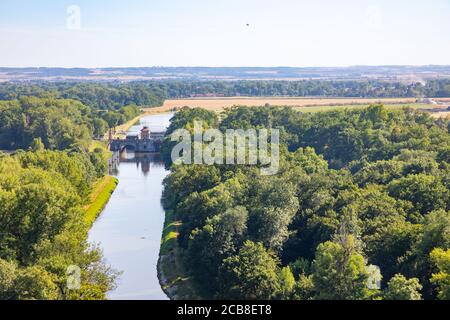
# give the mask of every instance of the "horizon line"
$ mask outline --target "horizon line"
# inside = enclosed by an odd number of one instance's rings
[[[158,66],[159,65],[149,66],[98,66],[94,67],[90,66],[76,66],[72,67],[56,66],[0,66],[0,69],[125,69],[160,68],[208,68],[212,69],[229,68],[263,68],[267,69],[274,68],[286,68],[299,69],[322,68],[344,68],[367,67],[450,67],[450,64],[383,64],[378,65],[360,65],[334,66],[330,65],[324,66],[256,66],[205,66],[199,65],[191,66],[187,65],[173,66],[164,65]]]

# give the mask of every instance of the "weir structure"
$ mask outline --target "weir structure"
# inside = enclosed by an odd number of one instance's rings
[[[114,139],[110,140],[109,147],[111,151],[116,151],[120,152],[124,150],[124,149],[131,150],[137,153],[160,153],[161,145],[165,135],[165,131],[160,131],[156,132],[152,131],[147,127],[145,127],[137,134],[128,134],[125,139]]]

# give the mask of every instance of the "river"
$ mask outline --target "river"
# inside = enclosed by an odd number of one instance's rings
[[[89,233],[89,242],[98,244],[103,251],[106,262],[115,269],[123,272],[119,279],[116,289],[108,293],[108,299],[145,300],[168,299],[160,286],[157,275],[157,264],[165,215],[160,203],[162,188],[162,182],[168,173],[158,155],[146,154],[134,154],[134,152],[124,151],[120,156],[115,175],[119,180],[119,184],[104,210],[95,223]],[[138,132],[144,125],[153,130],[159,130],[168,126],[172,114],[164,114],[142,117],[140,125],[130,128],[130,132]]]

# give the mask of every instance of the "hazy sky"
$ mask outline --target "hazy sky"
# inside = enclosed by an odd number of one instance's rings
[[[450,64],[450,0],[272,0],[48,0],[0,0],[0,66],[104,67],[109,66],[326,66],[408,64]]]

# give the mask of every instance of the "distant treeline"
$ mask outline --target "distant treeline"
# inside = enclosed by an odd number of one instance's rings
[[[168,98],[180,98],[199,95],[232,96],[296,96],[301,97],[312,96],[335,97],[356,97],[379,98],[402,97],[450,97],[450,79],[446,80],[437,80],[429,81],[425,86],[420,83],[406,84],[395,82],[373,81],[246,81],[228,82],[224,81],[198,82],[174,82],[163,84],[163,90],[166,89]]]
[[[103,110],[119,109],[126,105],[134,104],[138,106],[144,106],[153,107],[162,105],[165,99],[182,98],[200,96],[296,96],[349,97],[384,98],[395,97],[450,97],[450,78],[441,80],[430,80],[424,85],[420,83],[405,84],[398,82],[374,81],[255,81],[147,81],[124,83],[101,83],[37,82],[33,84],[6,83],[0,85],[0,100],[13,100],[23,96],[49,97],[78,100],[84,104],[93,108]]]
[[[24,96],[34,96],[44,98],[72,99],[77,100],[90,107],[101,110],[117,110],[124,106],[134,104],[140,106],[160,106],[164,101],[166,95],[164,91],[153,83],[108,84],[92,83],[56,83],[40,82],[38,83],[17,84],[9,83],[0,85],[0,100],[14,100]]]

